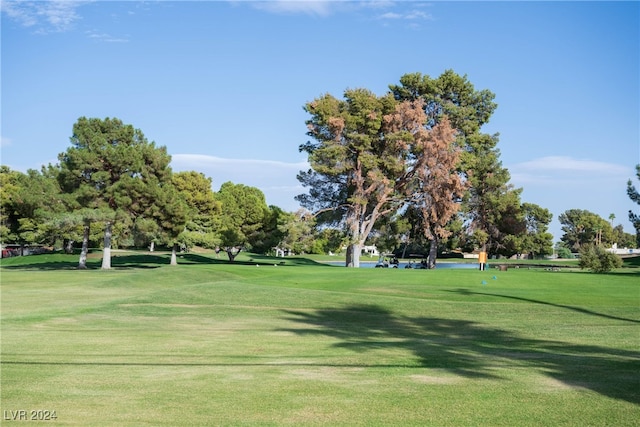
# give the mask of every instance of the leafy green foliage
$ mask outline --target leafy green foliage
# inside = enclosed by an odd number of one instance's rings
[[[165,147],[156,147],[154,142],[148,142],[141,131],[123,123],[118,119],[81,118],[74,124],[70,147],[59,155],[60,170],[57,176],[61,189],[72,200],[71,209],[82,212],[94,210],[105,213],[105,236],[111,230],[123,241],[157,239],[164,243],[172,243],[183,230],[187,212],[185,205],[171,181],[172,172],[169,166],[170,158]],[[105,239],[105,249],[112,243]],[[158,228],[151,227],[150,221],[154,222]],[[86,222],[94,219],[86,217]]]
[[[430,127],[423,99],[396,100],[391,92],[379,97],[365,89],[345,90],[342,101],[328,94],[307,104],[304,109],[312,116],[307,122],[308,135],[315,140],[302,145],[299,149],[309,154],[310,171],[299,173],[298,178],[305,187],[310,187],[309,193],[297,197],[303,206],[315,212],[319,221],[343,224],[349,237],[346,265],[358,266],[360,249],[373,230],[378,220],[396,212],[408,202],[422,204],[430,215],[426,223],[433,236],[440,235],[449,216],[457,207],[458,191],[462,184],[454,169],[459,149],[453,145],[455,133],[445,117]]]
[[[580,258],[579,265],[581,269],[587,269],[595,273],[605,273],[622,266],[622,259],[614,253],[609,252],[599,245],[584,245],[580,251]]]
[[[613,243],[616,243],[618,248],[635,248],[639,245],[636,238],[637,236],[633,234],[625,232],[622,224],[617,224],[613,229]]]
[[[410,100],[421,99],[425,102],[428,127],[435,127],[446,115],[457,132],[457,142],[463,149],[458,167],[459,173],[465,176],[468,186],[463,205],[469,227],[467,235],[471,237],[470,244],[478,245],[488,252],[507,255],[519,252],[524,231],[522,224],[523,217],[519,198],[521,191],[509,185],[510,175],[507,169],[502,167],[497,149],[498,135],[488,135],[480,132],[482,126],[487,123],[498,105],[494,103],[495,94],[487,90],[476,90],[466,76],[460,76],[451,70],[447,70],[436,79],[416,73],[402,76],[399,85],[391,85],[390,89],[397,100]]]
[[[451,120],[452,126],[465,136],[471,135],[477,132],[483,124],[487,123],[497,106],[494,101],[495,95],[487,90],[477,91],[466,76],[461,76],[449,69],[436,78],[418,73],[405,74],[400,79],[400,85],[390,85],[389,88],[397,100],[411,100],[424,99],[428,120],[427,125],[433,128],[445,115]]]
[[[294,213],[289,213],[281,215],[278,222],[278,229],[282,236],[277,246],[281,250],[286,252],[290,251],[296,254],[311,253],[324,253],[320,239],[317,238],[315,227],[316,224],[315,219],[308,211],[301,209]]]
[[[232,253],[236,253],[243,249],[251,249],[260,238],[260,232],[269,213],[264,194],[259,189],[241,184],[235,184],[231,182],[224,182],[217,194],[217,199],[221,205],[221,214],[214,220],[217,222],[216,226],[220,233],[221,243],[231,258]]]
[[[556,251],[558,258],[567,259],[573,259],[574,257],[570,249],[565,246],[561,244],[556,247]]]
[[[365,89],[346,90],[342,101],[328,94],[306,104],[305,109],[312,117],[307,121],[308,133],[315,141],[304,144],[299,148],[308,154],[311,170],[299,174],[298,178],[304,186],[311,188],[309,194],[296,197],[304,207],[321,215],[318,220],[323,221],[327,219],[344,224],[348,234],[350,247],[347,265],[358,265],[360,248],[371,231],[377,219],[396,209],[396,184],[402,184],[406,150],[401,143],[385,139],[384,121],[387,115],[395,111],[396,102],[390,95],[379,97]],[[324,216],[321,212],[331,212],[330,216]]]
[[[595,244],[596,245],[614,243],[614,237],[613,230],[609,222],[598,215],[587,210],[575,209],[571,209],[566,211],[559,216],[559,220],[562,225],[561,229],[564,233],[561,239],[566,246],[574,250],[579,250],[585,245]]]
[[[636,231],[636,243],[640,248],[640,214],[636,214],[630,210],[628,214],[629,215],[629,219],[632,223]],[[640,205],[640,193],[633,184],[631,180],[628,180],[627,185],[627,193],[630,199],[637,204]],[[640,163],[636,167],[636,176],[639,181],[640,179]]]
[[[3,165],[0,170],[0,195],[1,199],[0,214],[0,236],[5,243],[33,244],[52,244],[59,235],[48,226],[48,221],[66,209],[66,204],[55,177],[55,170],[51,167],[44,167],[41,172],[31,169],[25,174],[13,170]]]
[[[519,252],[523,253],[527,253],[531,255],[535,258],[541,256],[553,254],[553,238],[552,234],[548,232],[548,227],[552,220],[553,216],[550,211],[535,204],[529,203],[523,203],[522,206],[526,230],[523,236],[523,241]]]
[[[198,246],[206,248],[213,248],[220,244],[220,239],[215,228],[215,220],[216,216],[220,215],[221,204],[216,198],[211,186],[212,182],[210,178],[201,173],[193,171],[173,173],[173,184],[180,193],[188,208],[187,222],[184,230],[180,237],[181,242],[188,247]]]

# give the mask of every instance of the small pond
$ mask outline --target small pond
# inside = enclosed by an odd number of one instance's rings
[[[436,262],[436,269],[480,269],[477,263],[444,262],[443,262]],[[375,268],[377,261],[364,261],[360,260],[360,268]],[[327,264],[338,266],[344,266],[345,260],[341,261],[335,261],[327,262]],[[406,262],[401,262],[398,267],[398,269],[408,269],[407,267],[408,263]],[[486,269],[490,268],[487,264]],[[411,265],[415,266],[416,262]]]

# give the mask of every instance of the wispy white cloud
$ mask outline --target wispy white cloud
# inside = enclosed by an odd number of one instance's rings
[[[0,147],[6,147],[10,145],[11,145],[11,139],[3,136],[1,137],[0,138]]]
[[[33,12],[33,8],[24,5],[24,3],[15,1],[2,0],[0,3],[1,12],[13,20],[18,22],[22,25],[26,27],[34,26],[38,21],[37,14]]]
[[[214,156],[198,154],[177,154],[172,156],[173,161],[183,164],[206,165],[221,167],[227,169],[234,169],[239,167],[256,168],[262,168],[284,170],[296,170],[309,167],[306,161],[295,162],[297,163],[270,160],[254,159],[237,159],[223,158]]]
[[[383,13],[378,16],[378,19],[385,20],[396,20],[419,21],[428,21],[433,20],[433,16],[429,13],[424,11],[415,9],[410,9],[412,10],[397,12],[399,11],[390,11]]]
[[[395,6],[397,3],[396,1],[386,0],[367,0],[358,2],[360,7],[372,9],[387,9]]]
[[[76,10],[81,6],[92,1],[85,1],[57,0],[42,1],[2,0],[0,6],[2,13],[6,14],[9,18],[17,22],[22,26],[32,28],[38,33],[61,32],[69,30],[77,20],[82,19]]]
[[[124,37],[116,37],[111,35],[111,34],[94,31],[85,32],[89,38],[99,41],[109,43],[125,43],[129,42],[129,39]]]
[[[628,172],[629,168],[622,165],[609,163],[587,159],[578,159],[566,156],[548,156],[515,165],[520,169],[527,171],[559,171],[579,173],[593,173],[611,175],[623,174]]]
[[[616,180],[626,180],[633,168],[622,165],[587,159],[580,159],[567,156],[548,156],[508,166],[513,180],[516,185],[530,184],[549,185],[576,184],[583,184],[587,181],[597,181],[602,182]]]
[[[296,1],[284,0],[272,0],[274,1],[254,2],[250,3],[254,8],[277,14],[303,14],[321,16],[327,16],[331,14],[336,5],[343,2],[335,1],[297,0]]]
[[[411,20],[433,20],[433,16],[429,13],[417,10],[413,10],[404,15],[404,19]]]
[[[340,13],[349,13],[360,12],[369,15],[369,19],[381,22],[383,26],[390,26],[392,22],[401,22],[409,28],[418,29],[423,21],[430,21],[434,19],[431,14],[419,9],[430,6],[428,3],[414,2],[400,2],[384,0],[355,1],[347,0],[274,0],[257,2],[246,0],[228,0],[233,4],[247,4],[256,9],[275,14],[303,14],[321,17],[326,17]]]
[[[304,14],[323,17],[342,12],[351,12],[361,10],[367,10],[382,11],[391,9],[397,6],[398,2],[386,0],[366,0],[362,1],[342,0],[272,0],[256,2],[249,0],[229,0],[235,4],[239,4],[246,3],[257,9],[272,13],[281,14]],[[404,15],[398,14],[398,18],[409,18],[413,13]],[[394,13],[386,13],[382,15],[391,19],[394,15]]]
[[[389,20],[397,19],[401,19],[404,17],[401,14],[393,12],[387,12],[379,16],[380,19],[391,19]]]
[[[292,211],[297,210],[298,204],[293,198],[297,195],[305,192],[305,190],[296,179],[298,172],[309,168],[307,161],[289,162],[255,159],[233,159],[197,154],[174,154],[172,158],[172,167],[174,171],[195,171],[200,172],[211,178],[213,182],[214,190],[218,189],[222,183],[229,181],[238,184],[242,184],[258,188],[264,193],[268,203]]]

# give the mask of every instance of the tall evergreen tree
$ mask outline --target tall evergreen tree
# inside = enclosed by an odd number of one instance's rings
[[[448,118],[444,117],[439,123],[424,134],[426,139],[421,143],[420,148],[424,151],[419,155],[422,160],[417,168],[408,200],[410,204],[414,206],[419,214],[422,231],[425,237],[430,243],[430,249],[427,264],[428,268],[435,269],[439,241],[449,235],[446,225],[457,212],[465,190],[466,184],[457,170],[460,155],[460,147],[455,144],[455,131],[451,127]],[[414,101],[401,103],[396,113],[389,116],[390,130],[397,131],[407,127],[407,117],[415,117],[411,127],[422,129],[426,119],[421,101]],[[413,111],[407,110],[409,105],[413,105]],[[393,134],[388,137],[393,140]]]
[[[394,182],[385,172],[397,168],[396,161],[398,157],[392,144],[387,144],[382,136],[383,116],[394,111],[395,101],[389,96],[380,98],[366,89],[345,90],[343,101],[328,94],[306,104],[305,109],[312,117],[307,121],[308,133],[314,140],[300,146],[300,150],[308,154],[311,169],[298,175],[300,182],[310,189],[309,194],[297,195],[297,199],[306,208],[316,213],[330,212],[334,221],[343,224],[348,231],[349,240],[346,265],[352,267],[359,267],[360,248],[370,232],[377,218],[395,207],[390,205]],[[328,215],[317,217],[321,221],[327,221]]]
[[[18,212],[19,196],[21,189],[21,180],[23,173],[11,170],[8,166],[2,165],[0,168],[0,240],[3,244],[12,243],[19,243],[19,223],[18,221],[20,217]]]
[[[61,170],[57,178],[64,193],[72,194],[78,209],[91,209],[104,213],[105,231],[103,262],[101,266],[105,269],[111,268],[111,240],[114,223],[118,223],[123,233],[130,233],[136,220],[142,218],[153,219],[170,241],[183,229],[186,218],[186,211],[171,182],[172,172],[169,166],[170,158],[165,147],[156,147],[154,142],[148,142],[143,133],[115,118],[98,119],[81,117],[74,125],[70,148],[59,156]]]
[[[575,209],[570,209],[559,215],[559,220],[562,225],[561,229],[564,233],[561,239],[565,246],[577,252],[586,245],[595,245],[608,244],[613,242],[614,236],[613,230],[609,222],[598,215],[587,210]]]
[[[346,90],[342,101],[328,94],[309,103],[304,107],[312,117],[307,122],[309,134],[315,141],[303,145],[299,148],[308,154],[311,169],[297,176],[303,185],[310,188],[309,193],[297,197],[303,206],[316,213],[320,222],[327,220],[322,213],[331,212],[329,219],[342,223],[347,231],[348,240],[346,266],[358,268],[361,248],[372,231],[377,220],[396,211],[419,192],[425,195],[425,189],[416,181],[425,180],[429,157],[429,148],[439,131],[442,135],[451,132],[446,120],[432,128],[428,127],[423,100],[396,101],[391,94],[379,97],[365,89]]]
[[[428,126],[434,126],[446,116],[451,121],[451,125],[457,132],[457,142],[463,149],[458,167],[459,172],[464,175],[468,184],[468,189],[464,204],[470,226],[469,232],[474,234],[478,245],[485,250],[497,253],[507,246],[509,226],[516,218],[507,218],[519,211],[519,195],[522,190],[517,190],[508,184],[510,176],[499,160],[498,134],[490,135],[481,132],[482,126],[487,123],[498,105],[494,101],[495,95],[487,90],[477,90],[466,76],[460,76],[452,70],[447,70],[436,79],[417,73],[403,75],[400,79],[400,84],[389,86],[396,100],[409,100],[422,99],[425,103],[425,111],[428,117]]]
[[[251,248],[259,237],[269,211],[264,194],[257,188],[225,181],[216,195],[221,207],[221,213],[216,219],[216,225],[221,237],[221,245],[226,252],[230,261],[234,260],[238,253],[247,248]]]
[[[629,219],[633,225],[636,231],[636,243],[639,248],[640,246],[640,214],[635,214],[631,209],[628,214],[629,215]],[[640,193],[632,183],[630,178],[627,183],[627,193],[630,199],[637,204],[640,205]],[[639,181],[640,179],[640,164],[636,166],[636,176]]]
[[[548,232],[548,227],[553,218],[553,214],[546,209],[531,203],[523,203],[522,207],[525,218],[526,232],[523,243],[522,249],[534,257],[544,255],[549,255],[553,253],[553,238],[552,234]]]
[[[213,248],[220,244],[215,228],[215,218],[220,215],[220,202],[216,199],[215,194],[212,188],[212,180],[201,173],[193,171],[186,172],[173,173],[173,182],[175,187],[181,194],[189,210],[188,219],[182,238],[187,246],[199,246],[207,248]]]
[[[51,166],[43,168],[39,171],[31,169],[24,173],[14,171],[3,165],[0,170],[0,196],[1,200],[0,213],[0,237],[3,243],[28,244],[53,244],[58,234],[49,227],[49,222],[56,214],[66,210],[66,205],[55,177],[55,170]]]

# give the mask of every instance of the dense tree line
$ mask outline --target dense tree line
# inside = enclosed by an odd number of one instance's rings
[[[503,167],[497,147],[500,135],[483,133],[482,129],[497,107],[494,94],[487,90],[476,90],[467,77],[448,70],[436,78],[417,73],[402,75],[399,84],[390,85],[388,93],[378,96],[366,89],[347,89],[340,98],[326,94],[306,104],[308,135],[312,140],[300,146],[300,151],[307,153],[311,169],[299,172],[298,179],[309,191],[296,197],[301,205],[313,212],[319,223],[339,227],[346,231],[348,248],[346,266],[358,266],[360,248],[367,240],[388,251],[411,247],[410,252],[428,253],[428,266],[433,269],[438,252],[450,250],[483,251],[492,256],[511,256],[517,254],[540,256],[553,254],[552,235],[547,231],[553,216],[546,208],[520,201],[521,189],[511,186],[509,171]],[[581,214],[580,228],[597,234],[596,244],[629,245],[629,236],[619,227],[609,232],[614,226],[601,219],[594,224],[586,224],[593,219]],[[572,227],[567,226],[562,242],[577,249]],[[573,210],[560,215],[560,221],[573,221]],[[629,183],[629,196],[636,201],[640,200],[634,187]],[[639,217],[630,212],[630,218],[638,229]]]
[[[175,265],[177,248],[203,247],[225,252],[232,261],[241,250],[288,253],[338,251],[342,244],[340,233],[333,230],[317,230],[314,221],[305,213],[288,213],[275,206],[267,206],[264,194],[259,189],[229,182],[223,183],[218,192],[213,192],[211,179],[196,171],[173,173],[169,165],[171,159],[165,148],[148,141],[141,131],[114,118],[99,119],[82,117],[74,124],[69,148],[58,156],[59,163],[24,173],[12,170],[5,166],[0,167],[0,238],[3,244],[56,246],[70,253],[80,248],[78,268],[85,268],[89,247],[103,247],[102,268],[109,269],[111,248],[147,248],[154,251],[157,246],[172,249],[171,263]]]
[[[263,193],[256,188],[225,181],[217,192],[212,189],[212,179],[196,171],[173,173],[166,148],[148,141],[142,131],[113,118],[99,119],[82,117],[73,125],[70,147],[58,156],[59,163],[23,173],[0,166],[0,238],[3,244],[57,246],[69,252],[80,248],[79,268],[84,268],[89,247],[103,247],[103,268],[110,268],[111,246],[155,249],[156,245],[171,249],[174,264],[178,248],[204,247],[225,253],[232,262],[242,249],[263,253],[328,253],[347,248],[346,266],[358,266],[362,245],[375,244],[382,251],[404,255],[427,254],[429,268],[435,267],[437,253],[457,251],[484,251],[493,256],[549,256],[554,250],[548,227],[553,217],[546,208],[520,201],[521,190],[510,185],[510,173],[499,161],[498,136],[481,132],[495,110],[494,94],[487,90],[476,90],[466,77],[448,70],[435,79],[418,73],[405,75],[381,97],[366,89],[347,89],[340,100],[328,93],[306,104],[309,141],[299,148],[308,155],[311,169],[299,172],[298,179],[309,191],[296,197],[304,209],[292,213],[267,204]],[[588,211],[572,209],[559,215],[564,234],[556,250],[575,252],[588,245],[635,246],[634,237],[613,224],[613,214],[608,221]],[[629,180],[627,191],[631,200],[640,203],[637,191]],[[638,215],[629,212],[629,218],[640,232]]]

